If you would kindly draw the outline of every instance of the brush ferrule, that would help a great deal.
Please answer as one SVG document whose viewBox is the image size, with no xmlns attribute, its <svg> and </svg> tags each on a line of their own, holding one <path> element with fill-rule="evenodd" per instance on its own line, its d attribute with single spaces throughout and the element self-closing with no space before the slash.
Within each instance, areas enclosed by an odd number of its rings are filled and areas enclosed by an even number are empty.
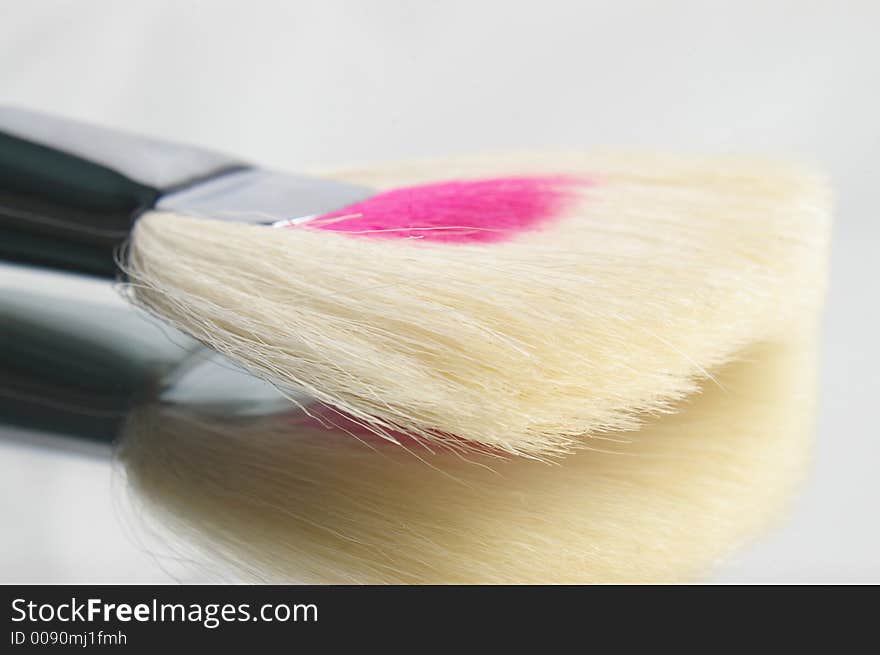
<svg viewBox="0 0 880 655">
<path fill-rule="evenodd" d="M 368 197 L 372 191 L 358 186 L 302 176 L 292 176 L 252 168 L 237 159 L 196 147 L 173 143 L 14 108 L 0 107 L 0 258 L 112 277 L 117 273 L 115 255 L 120 245 L 127 239 L 134 221 L 146 212 L 155 209 L 218 219 L 261 224 L 331 211 Z"/>
<path fill-rule="evenodd" d="M 223 220 L 272 225 L 283 223 L 293 224 L 307 218 L 329 212 L 359 201 L 373 194 L 372 190 L 362 187 L 313 177 L 289 175 L 261 169 L 243 169 L 189 186 L 159 198 L 156 209 Z"/>
</svg>

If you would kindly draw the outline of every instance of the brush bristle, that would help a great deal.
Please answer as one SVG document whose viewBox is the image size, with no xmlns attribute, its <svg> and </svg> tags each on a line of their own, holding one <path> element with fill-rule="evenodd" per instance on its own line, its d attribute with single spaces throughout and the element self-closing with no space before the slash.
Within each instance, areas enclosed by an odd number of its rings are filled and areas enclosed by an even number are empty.
<svg viewBox="0 0 880 655">
<path fill-rule="evenodd" d="M 815 356 L 811 334 L 793 334 L 783 343 L 750 347 L 740 360 L 715 372 L 718 384 L 707 382 L 704 392 L 677 405 L 674 414 L 653 419 L 638 433 L 605 434 L 592 450 L 582 450 L 553 465 L 524 458 L 405 449 L 384 442 L 362 443 L 343 433 L 267 419 L 224 419 L 200 417 L 180 408 L 151 406 L 135 410 L 124 434 L 120 457 L 139 504 L 154 512 L 137 512 L 138 518 L 151 516 L 184 541 L 164 542 L 157 555 L 174 547 L 175 555 L 221 571 L 224 580 L 325 583 L 557 583 L 672 582 L 703 577 L 728 551 L 775 519 L 804 471 L 813 416 Z"/>
<path fill-rule="evenodd" d="M 637 428 L 646 414 L 664 412 L 747 344 L 776 337 L 814 309 L 823 293 L 828 225 L 828 192 L 821 178 L 795 168 L 748 160 L 599 155 L 587 156 L 476 158 L 336 173 L 331 176 L 385 190 L 411 185 L 517 176 L 588 180 L 583 186 L 565 184 L 565 203 L 553 209 L 552 220 L 518 229 L 501 240 L 446 243 L 428 239 L 373 239 L 326 229 L 277 229 L 162 213 L 147 213 L 134 227 L 126 267 L 133 299 L 140 305 L 283 388 L 303 388 L 320 401 L 393 441 L 395 431 L 459 447 L 466 440 L 510 453 L 546 458 L 584 445 L 592 434 Z M 412 236 L 414 224 L 389 219 L 390 224 Z M 372 221 L 367 231 L 384 228 Z"/>
</svg>

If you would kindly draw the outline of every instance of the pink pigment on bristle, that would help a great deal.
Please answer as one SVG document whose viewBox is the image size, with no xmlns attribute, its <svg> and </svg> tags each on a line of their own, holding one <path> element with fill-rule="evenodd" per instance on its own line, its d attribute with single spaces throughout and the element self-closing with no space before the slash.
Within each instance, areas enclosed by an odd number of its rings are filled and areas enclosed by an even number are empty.
<svg viewBox="0 0 880 655">
<path fill-rule="evenodd" d="M 520 231 L 535 229 L 556 218 L 570 205 L 579 189 L 589 184 L 588 180 L 566 176 L 514 176 L 498 178 L 434 183 L 394 189 L 305 222 L 301 227 L 351 233 L 378 238 L 405 238 L 436 242 L 497 242 L 510 238 Z"/>
<path fill-rule="evenodd" d="M 287 417 L 288 425 L 324 431 L 327 434 L 354 438 L 368 445 L 377 446 L 396 445 L 417 451 L 427 448 L 423 440 L 413 435 L 397 430 L 385 429 L 381 434 L 360 421 L 335 408 L 317 403 L 308 407 L 308 411 Z M 429 448 L 432 452 L 459 451 L 466 447 L 469 452 L 502 455 L 503 452 L 488 445 L 446 434 L 447 443 L 431 443 Z M 457 441 L 460 445 L 456 446 Z"/>
</svg>

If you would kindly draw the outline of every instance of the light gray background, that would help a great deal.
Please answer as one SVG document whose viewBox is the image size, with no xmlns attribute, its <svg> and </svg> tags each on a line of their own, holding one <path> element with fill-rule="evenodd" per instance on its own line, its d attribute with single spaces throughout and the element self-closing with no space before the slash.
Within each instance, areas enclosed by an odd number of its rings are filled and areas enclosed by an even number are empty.
<svg viewBox="0 0 880 655">
<path fill-rule="evenodd" d="M 727 582 L 880 582 L 880 529 L 878 515 L 880 441 L 876 421 L 880 319 L 877 306 L 878 176 L 880 141 L 880 2 L 679 2 L 357 1 L 274 2 L 98 1 L 16 2 L 0 1 L 0 100 L 159 136 L 221 149 L 282 169 L 510 147 L 630 145 L 692 150 L 777 152 L 816 160 L 830 172 L 837 196 L 832 283 L 825 326 L 821 412 L 813 475 L 785 524 L 720 568 L 715 580 Z M 116 504 L 109 464 L 0 439 L 0 581 L 166 581 L 183 575 L 151 557 L 125 530 L 126 518 Z M 0 283 L 16 284 L 14 270 L 1 268 Z"/>
</svg>

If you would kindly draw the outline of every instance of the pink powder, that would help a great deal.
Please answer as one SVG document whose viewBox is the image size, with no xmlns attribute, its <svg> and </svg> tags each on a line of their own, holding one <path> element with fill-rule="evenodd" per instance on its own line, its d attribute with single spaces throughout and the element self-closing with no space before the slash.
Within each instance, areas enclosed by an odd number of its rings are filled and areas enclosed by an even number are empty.
<svg viewBox="0 0 880 655">
<path fill-rule="evenodd" d="M 304 222 L 303 227 L 366 235 L 378 238 L 406 238 L 437 242 L 497 242 L 510 238 L 520 231 L 538 228 L 546 222 L 558 217 L 574 200 L 579 189 L 589 184 L 587 180 L 564 176 L 517 176 L 465 181 L 451 181 L 400 188 L 378 194 L 368 199 Z"/>
<path fill-rule="evenodd" d="M 308 413 L 301 413 L 293 415 L 288 419 L 289 424 L 308 428 L 325 430 L 331 433 L 343 434 L 371 442 L 375 441 L 381 443 L 388 441 L 349 415 L 335 408 L 316 402 L 308 406 Z M 411 435 L 395 430 L 386 430 L 387 435 L 403 444 L 414 445 L 418 443 Z"/>
<path fill-rule="evenodd" d="M 308 407 L 308 414 L 303 412 L 289 415 L 285 420 L 289 426 L 324 431 L 328 437 L 354 438 L 373 447 L 396 446 L 401 445 L 413 451 L 427 450 L 432 452 L 459 451 L 465 446 L 469 452 L 502 455 L 503 451 L 498 450 L 489 445 L 473 442 L 445 433 L 446 443 L 432 442 L 429 446 L 410 434 L 395 430 L 385 430 L 384 434 L 395 440 L 396 444 L 370 429 L 349 415 L 335 408 L 316 402 Z"/>
</svg>

